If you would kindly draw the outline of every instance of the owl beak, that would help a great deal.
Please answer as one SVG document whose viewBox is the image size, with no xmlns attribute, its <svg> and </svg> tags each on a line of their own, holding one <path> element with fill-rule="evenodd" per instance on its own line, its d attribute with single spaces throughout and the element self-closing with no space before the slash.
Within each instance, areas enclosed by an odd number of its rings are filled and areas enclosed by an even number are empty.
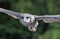
<svg viewBox="0 0 60 39">
<path fill-rule="evenodd" d="M 27 22 L 26 18 L 25 20 L 24 18 L 24 22 Z"/>
<path fill-rule="evenodd" d="M 29 22 L 29 20 L 25 19 L 24 18 L 24 22 Z"/>
</svg>

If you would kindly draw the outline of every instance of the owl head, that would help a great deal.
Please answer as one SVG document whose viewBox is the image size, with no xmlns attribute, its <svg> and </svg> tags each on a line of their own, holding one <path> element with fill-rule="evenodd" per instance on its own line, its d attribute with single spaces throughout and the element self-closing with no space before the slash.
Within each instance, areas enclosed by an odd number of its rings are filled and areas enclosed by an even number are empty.
<svg viewBox="0 0 60 39">
<path fill-rule="evenodd" d="M 26 24 L 26 26 L 30 24 L 31 23 L 33 23 L 35 19 L 33 15 L 29 14 L 28 14 L 24 13 L 26 14 L 22 14 L 19 16 L 19 20 L 21 24 L 22 23 L 25 27 Z"/>
</svg>

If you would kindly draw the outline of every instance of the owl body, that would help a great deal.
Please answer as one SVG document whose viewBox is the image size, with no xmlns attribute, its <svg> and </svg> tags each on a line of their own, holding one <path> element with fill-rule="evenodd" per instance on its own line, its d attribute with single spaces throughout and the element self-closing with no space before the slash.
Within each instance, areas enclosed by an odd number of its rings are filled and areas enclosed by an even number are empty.
<svg viewBox="0 0 60 39">
<path fill-rule="evenodd" d="M 27 27 L 29 27 L 27 28 L 31 31 L 36 31 L 38 23 L 37 19 L 36 21 L 35 18 L 33 15 L 29 14 L 21 14 L 18 19 L 21 24 Z"/>
</svg>

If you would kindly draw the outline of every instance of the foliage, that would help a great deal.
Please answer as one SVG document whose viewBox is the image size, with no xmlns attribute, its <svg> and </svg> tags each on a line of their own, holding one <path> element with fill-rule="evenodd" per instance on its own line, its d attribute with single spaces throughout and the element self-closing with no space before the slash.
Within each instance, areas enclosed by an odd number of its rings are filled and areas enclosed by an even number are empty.
<svg viewBox="0 0 60 39">
<path fill-rule="evenodd" d="M 59 30 L 60 26 L 59 27 L 60 24 L 58 23 L 45 24 L 43 21 L 39 21 L 39 25 L 36 32 L 30 32 L 27 27 L 25 27 L 19 23 L 19 21 L 5 14 L 1 13 L 0 14 L 0 39 L 58 39 L 56 38 L 60 39 L 60 34 L 59 36 L 60 30 L 59 32 L 60 28 Z M 53 15 L 51 14 L 60 14 L 59 11 L 60 13 L 60 0 L 0 0 L 0 7 L 7 9 L 8 9 L 18 12 L 25 13 L 29 13 L 37 15 L 42 15 L 49 14 Z M 47 30 L 47 28 L 48 28 L 48 29 Z"/>
</svg>

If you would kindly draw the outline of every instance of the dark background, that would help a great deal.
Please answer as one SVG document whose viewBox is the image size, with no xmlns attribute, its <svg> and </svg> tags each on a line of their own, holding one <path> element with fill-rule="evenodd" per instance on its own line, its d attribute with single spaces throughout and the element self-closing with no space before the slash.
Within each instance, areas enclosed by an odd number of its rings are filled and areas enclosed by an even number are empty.
<svg viewBox="0 0 60 39">
<path fill-rule="evenodd" d="M 60 23 L 56 22 L 50 24 L 46 23 L 42 22 L 44 21 L 39 21 L 39 26 L 38 24 L 37 31 L 35 32 L 30 32 L 27 27 L 25 27 L 19 23 L 19 21 L 3 13 L 0 13 L 0 39 L 60 39 Z M 60 0 L 0 0 L 0 8 L 2 8 L 14 11 L 16 12 L 29 13 L 36 15 L 56 15 L 60 14 Z"/>
</svg>

